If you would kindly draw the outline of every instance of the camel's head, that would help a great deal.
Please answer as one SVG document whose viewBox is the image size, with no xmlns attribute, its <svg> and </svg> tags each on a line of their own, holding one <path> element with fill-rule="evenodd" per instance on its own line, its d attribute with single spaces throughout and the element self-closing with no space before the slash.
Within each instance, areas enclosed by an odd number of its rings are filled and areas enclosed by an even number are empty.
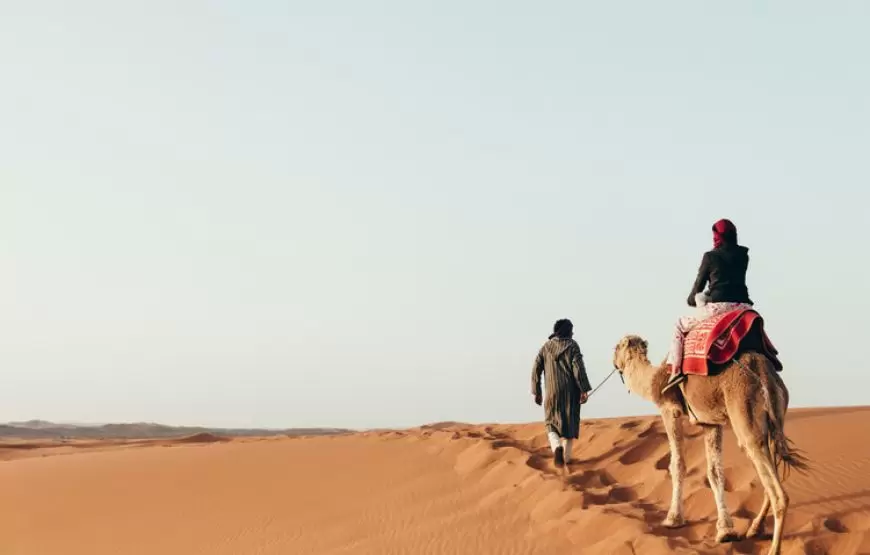
<svg viewBox="0 0 870 555">
<path fill-rule="evenodd" d="M 621 372 L 625 370 L 629 362 L 633 360 L 647 360 L 648 346 L 647 341 L 636 335 L 627 335 L 615 347 L 613 364 L 616 369 Z"/>
</svg>

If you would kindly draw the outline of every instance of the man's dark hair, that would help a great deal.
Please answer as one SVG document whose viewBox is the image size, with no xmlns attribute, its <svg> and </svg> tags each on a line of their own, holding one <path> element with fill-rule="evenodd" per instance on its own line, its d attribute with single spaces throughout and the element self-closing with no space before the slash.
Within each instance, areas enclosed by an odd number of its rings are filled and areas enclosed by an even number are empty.
<svg viewBox="0 0 870 555">
<path fill-rule="evenodd" d="M 565 339 L 571 338 L 573 335 L 573 326 L 572 322 L 568 319 L 560 319 L 554 324 L 553 328 L 553 332 L 550 336 L 550 339 L 557 337 Z"/>
</svg>

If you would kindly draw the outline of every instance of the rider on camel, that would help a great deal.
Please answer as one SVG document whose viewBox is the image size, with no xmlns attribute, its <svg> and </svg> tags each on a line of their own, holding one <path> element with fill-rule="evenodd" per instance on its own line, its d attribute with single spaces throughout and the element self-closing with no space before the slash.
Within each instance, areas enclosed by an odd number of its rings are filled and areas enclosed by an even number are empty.
<svg viewBox="0 0 870 555">
<path fill-rule="evenodd" d="M 703 315 L 701 319 L 710 317 L 739 308 L 753 306 L 746 284 L 746 274 L 749 260 L 747 247 L 738 244 L 736 227 L 729 219 L 721 219 L 712 226 L 714 248 L 703 255 L 697 276 L 687 301 L 689 306 L 700 308 Z M 680 318 L 676 325 L 668 360 L 671 366 L 671 375 L 662 392 L 686 380 L 686 376 L 682 372 L 683 344 L 686 334 L 701 321 L 697 317 L 686 316 Z M 706 292 L 704 288 L 709 284 Z"/>
</svg>

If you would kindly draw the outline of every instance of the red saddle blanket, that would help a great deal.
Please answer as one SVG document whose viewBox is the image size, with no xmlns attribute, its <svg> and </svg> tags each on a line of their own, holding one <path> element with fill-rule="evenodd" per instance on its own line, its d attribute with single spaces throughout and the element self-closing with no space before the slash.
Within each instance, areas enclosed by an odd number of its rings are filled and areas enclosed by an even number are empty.
<svg viewBox="0 0 870 555">
<path fill-rule="evenodd" d="M 763 318 L 756 310 L 741 308 L 710 317 L 701 321 L 684 337 L 684 343 L 682 369 L 685 374 L 706 376 L 711 374 L 711 365 L 721 365 L 733 359 L 742 346 L 751 347 L 765 355 L 772 361 L 777 371 L 782 371 L 782 365 L 777 357 L 778 353 L 763 328 Z"/>
</svg>

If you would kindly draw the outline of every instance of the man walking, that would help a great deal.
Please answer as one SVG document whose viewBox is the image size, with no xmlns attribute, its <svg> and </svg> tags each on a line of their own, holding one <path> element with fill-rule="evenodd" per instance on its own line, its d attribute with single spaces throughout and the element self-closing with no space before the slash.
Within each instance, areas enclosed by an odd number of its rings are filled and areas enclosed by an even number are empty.
<svg viewBox="0 0 870 555">
<path fill-rule="evenodd" d="M 544 405 L 547 435 L 554 454 L 554 462 L 557 467 L 564 466 L 570 459 L 573 440 L 579 438 L 580 418 L 580 405 L 586 402 L 591 389 L 579 345 L 573 338 L 573 323 L 567 319 L 557 320 L 548 340 L 539 351 L 534 363 L 532 374 L 532 392 L 536 405 Z M 541 383 L 543 373 L 547 398 L 543 397 Z"/>
</svg>

